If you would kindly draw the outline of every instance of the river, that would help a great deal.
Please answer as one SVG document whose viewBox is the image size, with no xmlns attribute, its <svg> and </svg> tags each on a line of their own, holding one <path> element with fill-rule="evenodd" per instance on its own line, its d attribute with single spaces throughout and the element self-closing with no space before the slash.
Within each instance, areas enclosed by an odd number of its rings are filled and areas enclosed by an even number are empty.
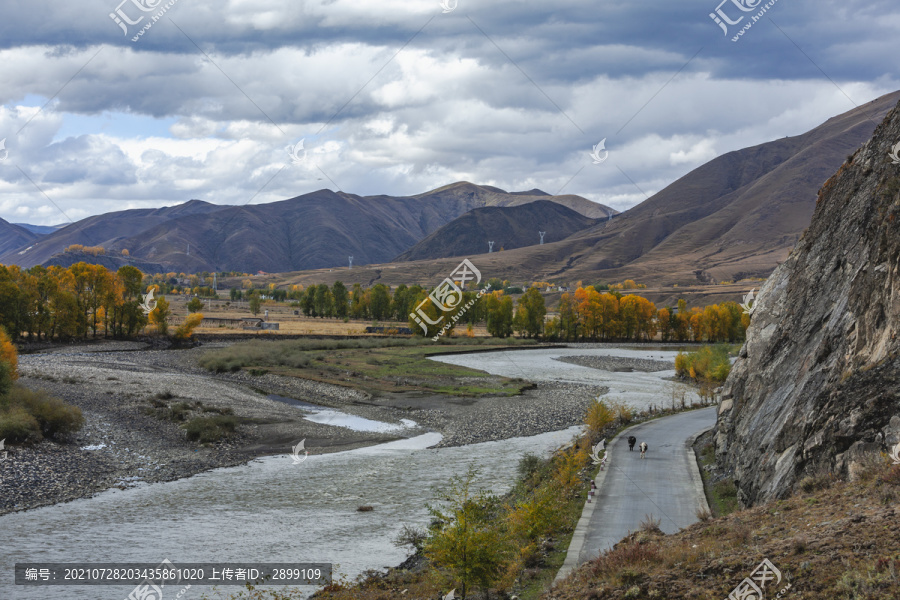
<svg viewBox="0 0 900 600">
<path fill-rule="evenodd" d="M 671 380 L 675 376 L 674 363 L 678 349 L 664 349 L 649 347 L 625 347 L 582 345 L 574 344 L 566 348 L 545 348 L 530 350 L 460 354 L 435 357 L 439 361 L 481 370 L 508 377 L 517 377 L 537 382 L 545 381 L 568 382 L 609 387 L 606 397 L 624 402 L 640 411 L 672 402 L 674 396 L 679 404 L 683 396 L 687 404 L 701 400 L 693 388 Z M 615 357 L 671 362 L 673 369 L 651 372 L 640 372 L 606 371 L 561 361 L 557 358 L 578 356 Z"/>
<path fill-rule="evenodd" d="M 238 467 L 218 469 L 181 480 L 106 491 L 94 497 L 0 517 L 0 596 L 3 600 L 124 599 L 134 586 L 90 586 L 38 587 L 12 585 L 15 562 L 125 562 L 158 563 L 166 558 L 175 564 L 226 561 L 263 562 L 334 562 L 336 572 L 352 578 L 365 570 L 392 567 L 406 559 L 408 552 L 391 544 L 403 525 L 425 526 L 429 519 L 425 504 L 434 498 L 434 490 L 473 464 L 481 469 L 478 485 L 499 494 L 508 490 L 522 455 L 527 452 L 545 455 L 570 442 L 580 429 L 575 427 L 564 431 L 453 448 L 433 449 L 441 437 L 434 433 L 377 446 L 338 453 L 311 456 L 298 465 L 287 455 L 265 457 Z M 572 350 L 497 352 L 444 357 L 440 360 L 470 366 L 494 373 L 539 381 L 557 379 L 592 383 L 607 382 L 613 393 L 638 406 L 664 394 L 670 373 L 611 373 L 552 360 L 558 355 L 614 355 L 673 360 L 675 352 L 586 348 Z M 194 586 L 181 600 L 198 599 L 213 588 Z M 359 505 L 372 505 L 372 512 L 357 512 Z"/>
</svg>

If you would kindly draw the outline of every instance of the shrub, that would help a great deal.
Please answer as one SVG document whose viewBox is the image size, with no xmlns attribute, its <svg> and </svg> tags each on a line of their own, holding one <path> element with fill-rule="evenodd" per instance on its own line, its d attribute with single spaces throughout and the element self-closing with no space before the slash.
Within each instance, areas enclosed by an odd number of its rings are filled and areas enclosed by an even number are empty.
<svg viewBox="0 0 900 600">
<path fill-rule="evenodd" d="M 585 422 L 589 429 L 593 432 L 600 432 L 606 427 L 614 421 L 615 417 L 614 413 L 605 402 L 598 400 L 588 409 Z"/>
<path fill-rule="evenodd" d="M 707 380 L 715 382 L 724 382 L 730 372 L 731 366 L 728 346 L 724 344 L 720 344 L 713 346 L 703 346 L 698 350 L 687 354 L 680 352 L 675 358 L 676 374 L 681 377 L 697 380 Z"/>
<path fill-rule="evenodd" d="M 20 407 L 13 407 L 5 411 L 0 412 L 0 439 L 4 439 L 11 443 L 18 443 L 36 441 L 42 439 L 41 429 L 37 420 L 24 409 Z"/>
<path fill-rule="evenodd" d="M 186 305 L 190 313 L 197 313 L 204 308 L 204 304 L 199 298 L 195 297 L 190 301 Z"/>
<path fill-rule="evenodd" d="M 173 421 L 185 421 L 191 409 L 190 405 L 184 402 L 179 402 L 170 406 L 168 412 L 168 418 Z"/>
<path fill-rule="evenodd" d="M 33 391 L 17 386 L 8 395 L 9 406 L 22 408 L 35 419 L 39 426 L 43 436 L 52 437 L 77 431 L 83 426 L 84 420 L 81 410 L 74 406 L 67 404 L 60 399 L 50 396 L 44 391 Z"/>
<path fill-rule="evenodd" d="M 176 328 L 173 337 L 177 340 L 185 340 L 190 338 L 195 328 L 199 326 L 203 319 L 203 313 L 193 313 L 187 317 L 182 325 Z"/>
<path fill-rule="evenodd" d="M 799 482 L 799 486 L 802 491 L 806 493 L 811 493 L 829 488 L 832 484 L 834 479 L 830 472 L 822 472 L 812 476 L 805 477 Z"/>
<path fill-rule="evenodd" d="M 1 397 L 7 394 L 11 388 L 13 383 L 12 370 L 9 363 L 0 361 L 0 397 Z"/>
<path fill-rule="evenodd" d="M 519 477 L 523 480 L 529 480 L 535 472 L 539 469 L 542 463 L 542 459 L 534 453 L 526 453 L 519 462 L 518 467 L 518 471 Z"/>
<path fill-rule="evenodd" d="M 890 485 L 900 485 L 900 465 L 896 465 L 891 468 L 887 473 L 882 476 L 882 481 Z"/>
<path fill-rule="evenodd" d="M 224 415 L 213 417 L 199 417 L 193 419 L 182 426 L 187 431 L 187 439 L 191 441 L 197 441 L 201 443 L 210 443 L 218 441 L 231 434 L 235 431 L 237 424 L 237 420 L 234 416 Z"/>
</svg>

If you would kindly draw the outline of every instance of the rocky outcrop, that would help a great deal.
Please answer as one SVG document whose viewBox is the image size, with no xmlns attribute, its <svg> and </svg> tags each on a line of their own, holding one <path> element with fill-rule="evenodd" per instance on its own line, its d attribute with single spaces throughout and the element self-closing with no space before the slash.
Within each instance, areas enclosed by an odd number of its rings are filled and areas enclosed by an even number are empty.
<svg viewBox="0 0 900 600">
<path fill-rule="evenodd" d="M 785 495 L 804 477 L 832 473 L 853 479 L 868 460 L 885 460 L 881 453 L 900 441 L 900 218 L 900 166 L 888 156 L 900 140 L 900 108 L 898 104 L 875 131 L 874 137 L 858 150 L 820 190 L 811 225 L 787 259 L 764 284 L 758 296 L 746 342 L 724 387 L 716 433 L 718 463 L 733 472 L 744 507 Z"/>
</svg>

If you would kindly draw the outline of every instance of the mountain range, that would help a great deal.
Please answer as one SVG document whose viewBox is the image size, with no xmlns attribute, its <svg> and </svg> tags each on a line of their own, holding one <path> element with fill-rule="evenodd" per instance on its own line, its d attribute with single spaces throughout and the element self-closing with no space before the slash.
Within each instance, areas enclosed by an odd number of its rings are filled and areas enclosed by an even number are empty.
<svg viewBox="0 0 900 600">
<path fill-rule="evenodd" d="M 287 273 L 343 267 L 353 256 L 353 281 L 396 284 L 439 280 L 462 257 L 473 258 L 489 276 L 518 281 L 619 281 L 629 278 L 657 284 L 708 283 L 769 275 L 786 257 L 809 224 L 819 188 L 871 135 L 876 125 L 900 99 L 898 91 L 830 119 L 806 133 L 726 153 L 695 169 L 623 214 L 576 195 L 552 196 L 538 189 L 511 193 L 495 187 L 459 182 L 413 196 L 361 196 L 324 189 L 279 202 L 244 206 L 222 206 L 196 200 L 172 207 L 123 211 L 90 217 L 43 235 L 0 220 L 0 263 L 28 267 L 39 264 L 65 264 L 90 258 L 63 251 L 72 244 L 105 247 L 107 265 L 134 264 L 146 271 L 226 271 Z M 547 232 L 542 245 L 537 231 Z M 321 270 L 308 277 L 322 277 Z M 489 253 L 488 241 L 496 242 Z M 309 279 L 298 272 L 296 279 Z"/>
<path fill-rule="evenodd" d="M 537 201 L 562 207 L 586 225 L 617 211 L 575 195 L 551 196 L 539 190 L 510 193 L 495 187 L 460 182 L 413 197 L 361 196 L 322 190 L 279 202 L 245 206 L 223 206 L 195 200 L 173 207 L 128 210 L 89 217 L 41 237 L 4 221 L 2 225 L 13 233 L 3 247 L 0 263 L 28 267 L 40 264 L 67 264 L 84 258 L 79 253 L 64 253 L 70 245 L 101 246 L 106 249 L 106 260 L 164 271 L 191 272 L 222 270 L 282 272 L 344 265 L 352 255 L 356 264 L 387 262 L 444 225 L 476 208 L 520 207 Z"/>
</svg>

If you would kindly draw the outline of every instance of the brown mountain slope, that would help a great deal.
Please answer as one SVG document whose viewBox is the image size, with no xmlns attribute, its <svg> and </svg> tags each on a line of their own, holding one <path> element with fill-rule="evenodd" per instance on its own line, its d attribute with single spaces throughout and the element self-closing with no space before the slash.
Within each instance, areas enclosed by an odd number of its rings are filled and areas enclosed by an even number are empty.
<svg viewBox="0 0 900 600">
<path fill-rule="evenodd" d="M 604 220 L 562 241 L 469 257 L 485 275 L 520 282 L 539 280 L 565 283 L 615 281 L 631 278 L 650 284 L 667 285 L 729 280 L 752 276 L 766 277 L 784 260 L 810 221 L 818 189 L 846 158 L 869 139 L 876 124 L 900 99 L 898 91 L 831 119 L 804 135 L 775 141 L 720 156 L 683 177 L 639 205 L 608 222 Z M 353 274 L 352 281 L 393 284 L 438 281 L 454 268 L 458 260 L 449 258 L 369 266 Z M 287 275 L 286 279 L 307 282 L 318 277 L 329 278 L 325 272 Z M 451 185 L 434 193 L 459 194 Z"/>
<path fill-rule="evenodd" d="M 619 212 L 605 205 L 596 203 L 576 195 L 567 195 L 553 196 L 537 189 L 521 192 L 508 192 L 492 186 L 470 184 L 469 182 L 457 182 L 419 195 L 414 198 L 433 200 L 444 202 L 466 202 L 469 208 L 488 207 L 492 206 L 501 207 L 518 206 L 539 200 L 550 200 L 567 207 L 589 218 L 608 218 L 611 214 L 615 215 Z"/>
<path fill-rule="evenodd" d="M 561 243 L 576 260 L 546 274 L 569 279 L 620 279 L 624 277 L 685 283 L 694 280 L 727 280 L 749 276 L 767 276 L 787 255 L 811 219 L 818 187 L 840 166 L 844 159 L 869 138 L 877 124 L 900 98 L 898 91 L 834 118 L 801 136 L 783 139 L 723 155 L 689 173 L 654 196 L 612 221 L 581 232 Z M 526 255 L 513 260 L 528 263 L 530 257 Z"/>
<path fill-rule="evenodd" d="M 51 257 L 61 253 L 70 245 L 101 246 L 108 249 L 120 250 L 124 248 L 132 250 L 127 240 L 132 236 L 151 227 L 172 222 L 190 215 L 214 212 L 222 207 L 197 200 L 192 200 L 180 205 L 155 209 L 133 209 L 89 217 L 60 229 L 53 233 L 41 237 L 34 243 L 32 248 L 22 255 L 17 253 L 23 250 L 22 244 L 13 249 L 0 253 L 0 264 L 16 264 L 26 268 L 40 264 L 51 264 Z M 57 261 L 52 264 L 63 264 L 66 258 L 60 257 L 61 262 Z"/>
<path fill-rule="evenodd" d="M 395 262 L 473 255 L 483 253 L 489 240 L 494 241 L 494 250 L 509 249 L 540 244 L 539 230 L 545 232 L 544 242 L 548 243 L 565 238 L 596 223 L 596 219 L 591 219 L 560 204 L 546 200 L 538 200 L 523 205 L 503 207 L 497 206 L 474 209 L 445 225 L 396 258 Z"/>
<path fill-rule="evenodd" d="M 10 223 L 0 218 L 0 255 L 7 253 L 20 248 L 29 246 L 40 237 L 24 228 Z"/>
<path fill-rule="evenodd" d="M 22 256 L 20 245 L 0 256 L 0 263 L 26 266 L 65 262 L 61 252 L 70 244 L 101 245 L 113 256 L 128 248 L 133 264 L 160 265 L 166 270 L 188 272 L 227 270 L 275 272 L 343 266 L 352 255 L 356 265 L 388 261 L 437 229 L 470 210 L 487 206 L 516 206 L 536 201 L 552 201 L 587 213 L 607 215 L 612 210 L 577 196 L 553 197 L 539 191 L 508 193 L 500 189 L 461 182 L 413 197 L 361 196 L 322 190 L 280 202 L 240 207 L 214 205 L 198 201 L 161 209 L 124 211 L 91 217 L 44 237 Z"/>
</svg>

